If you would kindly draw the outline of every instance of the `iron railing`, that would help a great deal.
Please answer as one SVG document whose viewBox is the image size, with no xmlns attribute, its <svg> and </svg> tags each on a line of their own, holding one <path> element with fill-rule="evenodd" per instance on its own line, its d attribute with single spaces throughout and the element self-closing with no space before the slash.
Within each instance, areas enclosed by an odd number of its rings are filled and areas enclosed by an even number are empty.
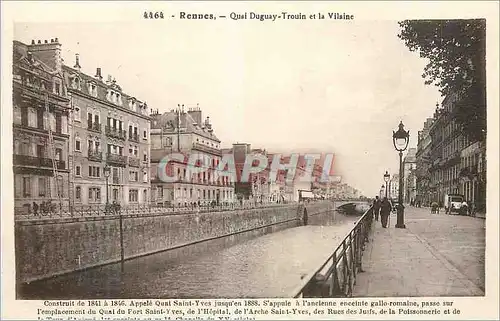
<svg viewBox="0 0 500 321">
<path fill-rule="evenodd" d="M 87 125 L 88 130 L 100 133 L 102 132 L 102 128 L 100 123 L 92 122 L 88 122 L 88 127 Z"/>
<path fill-rule="evenodd" d="M 46 168 L 52 168 L 52 159 L 33 156 L 14 154 L 13 157 L 13 164 L 15 165 L 28 166 L 32 166 Z M 56 160 L 56 165 L 57 169 L 63 170 L 66 169 L 66 165 L 65 161 L 60 160 Z"/>
<path fill-rule="evenodd" d="M 363 214 L 363 215 L 355 224 L 354 226 L 324 263 L 312 273 L 304 278 L 301 283 L 293 292 L 294 298 L 343 297 L 351 297 L 358 273 L 363 272 L 362 267 L 362 256 L 371 228 L 373 217 L 372 207 Z"/>
<path fill-rule="evenodd" d="M 141 160 L 139 159 L 141 158 L 137 158 L 129 156 L 128 158 L 128 162 L 129 166 L 136 167 L 140 167 Z"/>
<path fill-rule="evenodd" d="M 88 159 L 92 161 L 102 162 L 102 152 L 97 150 L 89 149 L 88 154 Z"/>
<path fill-rule="evenodd" d="M 139 135 L 137 133 L 133 133 L 129 132 L 129 141 L 138 142 L 139 142 Z"/>
<path fill-rule="evenodd" d="M 73 206 L 58 206 L 54 203 L 50 202 L 50 204 L 39 206 L 36 211 L 31 204 L 28 206 L 16 207 L 14 210 L 16 220 L 28 220 L 65 218 L 80 217 L 94 217 L 114 215 L 173 215 L 195 213 L 203 213 L 262 208 L 286 206 L 286 205 L 297 204 L 292 202 L 284 203 L 265 203 L 261 204 L 257 203 L 248 203 L 222 202 L 218 205 L 215 204 L 211 205 L 206 204 L 198 205 L 181 206 L 169 204 L 129 204 L 125 206 L 111 203 L 107 204 L 77 205 Z"/>
<path fill-rule="evenodd" d="M 125 167 L 127 163 L 127 156 L 120 155 L 114 154 L 108 152 L 107 154 L 107 158 L 106 159 L 108 163 L 116 164 L 116 165 Z"/>
<path fill-rule="evenodd" d="M 109 126 L 108 124 L 106 127 L 105 125 L 105 132 L 107 136 L 123 140 L 127 139 L 126 138 L 126 131 L 124 130 Z"/>
</svg>

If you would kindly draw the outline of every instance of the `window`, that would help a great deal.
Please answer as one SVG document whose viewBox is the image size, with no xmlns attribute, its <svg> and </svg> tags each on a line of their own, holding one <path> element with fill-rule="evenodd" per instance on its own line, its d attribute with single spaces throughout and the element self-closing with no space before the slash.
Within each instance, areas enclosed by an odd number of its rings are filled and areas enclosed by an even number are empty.
<svg viewBox="0 0 500 321">
<path fill-rule="evenodd" d="M 144 170 L 143 173 L 143 182 L 146 182 L 144 183 L 148 182 L 148 175 L 147 170 Z"/>
<path fill-rule="evenodd" d="M 138 190 L 136 189 L 130 189 L 129 192 L 129 202 L 138 202 Z"/>
<path fill-rule="evenodd" d="M 37 196 L 44 197 L 46 196 L 46 179 L 41 177 L 38 180 L 38 187 L 39 195 Z"/>
<path fill-rule="evenodd" d="M 90 187 L 89 190 L 89 201 L 93 201 L 96 202 L 101 200 L 101 192 L 99 187 Z"/>
<path fill-rule="evenodd" d="M 31 196 L 31 181 L 29 177 L 23 177 L 23 186 L 22 184 L 23 190 L 23 197 L 27 197 Z"/>
<path fill-rule="evenodd" d="M 129 176 L 130 181 L 134 181 L 134 182 L 138 180 L 138 172 L 133 170 L 132 170 L 129 172 L 130 176 L 129 174 L 130 178 Z"/>
<path fill-rule="evenodd" d="M 81 141 L 79 137 L 76 137 L 75 140 L 75 151 L 81 151 Z"/>
<path fill-rule="evenodd" d="M 147 130 L 144 130 L 143 133 L 143 139 L 147 139 Z"/>
<path fill-rule="evenodd" d="M 99 178 L 100 176 L 100 167 L 98 166 L 89 166 L 89 177 L 94 177 Z"/>
<path fill-rule="evenodd" d="M 93 97 L 97 97 L 97 87 L 96 85 L 92 83 L 90 86 L 90 93 Z"/>
<path fill-rule="evenodd" d="M 40 158 L 44 158 L 45 156 L 45 146 L 43 145 L 37 145 L 36 148 L 36 156 Z"/>
<path fill-rule="evenodd" d="M 114 188 L 113 191 L 113 200 L 116 201 L 118 200 L 119 190 L 116 188 Z"/>
<path fill-rule="evenodd" d="M 75 175 L 77 176 L 81 176 L 81 167 L 80 165 L 76 165 L 75 170 Z"/>
<path fill-rule="evenodd" d="M 34 108 L 28 108 L 28 126 L 31 127 L 36 128 L 37 126 L 37 114 Z"/>
<path fill-rule="evenodd" d="M 143 159 L 144 162 L 147 162 L 148 158 L 147 157 L 147 152 L 144 152 Z"/>
<path fill-rule="evenodd" d="M 80 201 L 81 201 L 81 187 L 79 186 L 78 185 L 75 189 L 75 200 Z"/>
</svg>

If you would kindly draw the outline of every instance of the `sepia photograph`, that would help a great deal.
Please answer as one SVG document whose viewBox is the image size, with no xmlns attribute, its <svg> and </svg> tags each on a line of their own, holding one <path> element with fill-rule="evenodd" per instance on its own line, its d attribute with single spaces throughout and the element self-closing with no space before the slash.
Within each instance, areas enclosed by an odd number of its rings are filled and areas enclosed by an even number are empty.
<svg viewBox="0 0 500 321">
<path fill-rule="evenodd" d="M 175 4 L 158 2 L 156 6 L 135 6 L 133 18 L 88 21 L 67 19 L 39 21 L 12 17 L 11 39 L 2 41 L 3 56 L 9 55 L 9 74 L 2 72 L 2 128 L 8 128 L 11 141 L 2 135 L 2 178 L 3 228 L 12 234 L 13 301 L 44 302 L 35 313 L 39 319 L 64 318 L 83 319 L 85 313 L 97 313 L 98 319 L 136 314 L 174 319 L 250 317 L 332 317 L 354 313 L 359 318 L 396 314 L 416 317 L 459 313 L 453 298 L 482 298 L 499 290 L 487 280 L 487 233 L 498 233 L 498 203 L 497 177 L 487 180 L 489 170 L 498 175 L 498 161 L 490 153 L 498 153 L 498 122 L 491 126 L 491 108 L 498 119 L 498 105 L 492 105 L 490 94 L 498 94 L 486 72 L 494 60 L 487 58 L 487 35 L 498 35 L 485 16 L 411 18 L 375 19 L 327 2 L 318 10 L 312 5 L 293 10 L 284 2 L 273 7 L 236 5 L 217 10 L 181 2 Z M 5 227 L 6 207 L 12 220 Z"/>
</svg>

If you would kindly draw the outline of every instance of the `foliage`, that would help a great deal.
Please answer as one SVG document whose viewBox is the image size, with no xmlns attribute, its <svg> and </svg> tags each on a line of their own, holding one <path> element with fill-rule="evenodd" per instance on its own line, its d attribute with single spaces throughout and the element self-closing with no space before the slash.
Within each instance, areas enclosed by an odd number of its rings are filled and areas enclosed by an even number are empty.
<svg viewBox="0 0 500 321">
<path fill-rule="evenodd" d="M 440 88 L 441 95 L 446 96 L 456 93 L 459 97 L 452 115 L 457 122 L 461 125 L 464 132 L 472 139 L 484 139 L 486 132 L 486 64 L 485 59 L 486 21 L 482 18 L 472 20 L 406 20 L 399 23 L 401 30 L 398 36 L 410 50 L 419 52 L 420 56 L 429 60 L 422 75 L 426 84 L 433 84 Z"/>
</svg>

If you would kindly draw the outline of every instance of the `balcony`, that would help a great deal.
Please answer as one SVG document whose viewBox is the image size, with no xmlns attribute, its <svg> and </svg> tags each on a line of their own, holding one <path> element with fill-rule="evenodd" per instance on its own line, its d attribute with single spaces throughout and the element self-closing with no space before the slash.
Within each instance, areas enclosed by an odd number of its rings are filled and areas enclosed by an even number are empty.
<svg viewBox="0 0 500 321">
<path fill-rule="evenodd" d="M 129 141 L 133 141 L 134 142 L 139 143 L 139 135 L 134 133 L 129 133 Z"/>
<path fill-rule="evenodd" d="M 123 140 L 127 139 L 126 138 L 126 131 L 115 128 L 114 127 L 106 126 L 106 134 L 107 136 Z"/>
<path fill-rule="evenodd" d="M 102 129 L 101 131 L 101 124 L 99 123 L 88 123 L 88 128 L 86 128 L 90 131 L 97 132 L 97 133 L 101 133 Z"/>
<path fill-rule="evenodd" d="M 114 154 L 107 153 L 107 162 L 110 164 L 121 167 L 125 167 L 127 163 L 127 156 L 118 155 Z"/>
<path fill-rule="evenodd" d="M 192 149 L 195 150 L 218 156 L 222 156 L 222 154 L 221 150 L 207 146 L 203 144 L 197 143 L 193 143 L 193 145 Z"/>
<path fill-rule="evenodd" d="M 102 153 L 101 151 L 97 151 L 90 149 L 88 153 L 88 159 L 92 161 L 101 162 L 102 160 Z"/>
<path fill-rule="evenodd" d="M 138 158 L 132 157 L 128 157 L 128 162 L 129 166 L 136 167 L 140 167 L 141 160 Z"/>
<path fill-rule="evenodd" d="M 32 156 L 18 155 L 14 155 L 13 162 L 13 166 L 30 166 L 44 168 L 48 168 L 52 169 L 53 165 L 52 159 L 48 158 L 44 158 Z M 56 168 L 59 170 L 66 170 L 65 161 L 60 160 L 56 160 Z"/>
</svg>

